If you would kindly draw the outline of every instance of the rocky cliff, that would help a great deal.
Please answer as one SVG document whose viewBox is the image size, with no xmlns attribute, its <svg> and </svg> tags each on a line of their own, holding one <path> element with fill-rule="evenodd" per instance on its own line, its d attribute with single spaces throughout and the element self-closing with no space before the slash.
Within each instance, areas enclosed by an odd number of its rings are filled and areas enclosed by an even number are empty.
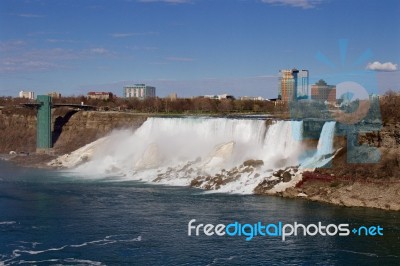
<svg viewBox="0 0 400 266">
<path fill-rule="evenodd" d="M 61 108 L 53 111 L 52 115 L 53 127 L 53 141 L 55 154 L 62 154 L 70 152 L 83 146 L 107 134 L 115 129 L 122 128 L 129 128 L 133 130 L 137 129 L 147 118 L 146 116 L 129 113 L 100 112 L 92 111 L 77 111 Z M 9 153 L 10 151 L 23 152 L 34 152 L 36 148 L 36 114 L 34 110 L 13 110 L 9 112 L 3 111 L 0 115 L 0 153 Z"/>
<path fill-rule="evenodd" d="M 53 114 L 54 126 L 53 134 L 54 148 L 57 153 L 62 154 L 70 152 L 79 148 L 109 133 L 115 129 L 126 128 L 134 130 L 141 126 L 142 124 L 148 118 L 145 116 L 131 113 L 115 112 L 104 112 L 80 111 L 76 113 L 74 113 L 70 118 L 71 112 L 57 113 Z"/>
<path fill-rule="evenodd" d="M 400 122 L 392 121 L 389 123 L 385 123 L 380 131 L 365 133 L 358 135 L 358 145 L 366 144 L 369 146 L 377 147 L 381 154 L 379 162 L 375 163 L 348 163 L 347 158 L 347 149 L 344 143 L 343 139 L 338 138 L 337 145 L 343 148 L 333 160 L 332 167 L 326 168 L 319 168 L 303 177 L 302 182 L 295 188 L 285 191 L 281 196 L 292 197 L 300 195 L 311 200 L 320 201 L 339 205 L 350 206 L 369 207 L 400 211 Z"/>
<path fill-rule="evenodd" d="M 384 179 L 396 178 L 395 179 L 400 178 L 400 123 L 398 122 L 385 123 L 382 128 L 378 131 L 358 134 L 358 145 L 366 145 L 378 148 L 381 154 L 378 163 L 348 163 L 347 156 L 347 149 L 344 143 L 343 139 L 338 138 L 341 142 L 340 146 L 344 148 L 334 159 L 332 167 L 329 168 L 317 169 L 316 172 L 330 175 L 363 179 L 373 178 Z M 349 156 L 363 156 L 363 154 L 353 154 Z"/>
<path fill-rule="evenodd" d="M 30 110 L 13 110 L 12 112 L 3 111 L 0 115 L 0 153 L 9 153 L 10 151 L 25 152 L 31 152 L 35 151 L 36 145 L 36 118 L 33 111 L 32 113 Z"/>
</svg>

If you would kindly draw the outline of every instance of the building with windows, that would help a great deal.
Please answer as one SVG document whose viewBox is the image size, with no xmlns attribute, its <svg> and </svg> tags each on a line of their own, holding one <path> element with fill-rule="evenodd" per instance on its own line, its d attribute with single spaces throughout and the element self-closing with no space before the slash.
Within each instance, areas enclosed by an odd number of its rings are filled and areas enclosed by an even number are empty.
<svg viewBox="0 0 400 266">
<path fill-rule="evenodd" d="M 264 99 L 264 98 L 260 96 L 256 97 L 250 96 L 244 96 L 240 97 L 240 100 L 247 100 L 258 101 L 262 101 L 266 100 L 269 101 L 268 99 Z"/>
<path fill-rule="evenodd" d="M 132 86 L 125 86 L 123 89 L 123 93 L 124 97 L 129 98 L 136 98 L 143 99 L 147 98 L 156 97 L 156 88 L 151 86 L 148 86 L 144 84 L 136 84 Z"/>
<path fill-rule="evenodd" d="M 315 84 L 311 86 L 311 99 L 314 100 L 335 103 L 336 101 L 336 86 L 332 85 L 328 85 L 325 81 L 321 79 Z"/>
<path fill-rule="evenodd" d="M 30 91 L 20 91 L 19 93 L 19 97 L 21 98 L 34 99 L 35 99 L 35 93 Z"/>
<path fill-rule="evenodd" d="M 235 99 L 233 95 L 226 94 L 222 94 L 220 95 L 205 95 L 202 97 L 206 98 L 219 100 L 226 99 Z"/>
<path fill-rule="evenodd" d="M 50 93 L 46 94 L 54 99 L 55 98 L 61 98 L 61 93 L 55 91 L 53 92 L 48 92 Z"/>
<path fill-rule="evenodd" d="M 299 72 L 296 68 L 291 70 L 280 70 L 279 87 L 279 91 L 278 98 L 283 101 L 287 102 L 294 101 L 297 99 L 297 76 Z"/>
<path fill-rule="evenodd" d="M 87 94 L 87 98 L 89 99 L 93 99 L 108 100 L 113 98 L 114 97 L 113 93 L 109 92 L 90 92 Z"/>
<path fill-rule="evenodd" d="M 309 71 L 307 70 L 299 70 L 298 76 L 297 89 L 297 98 L 298 100 L 303 99 L 309 99 Z"/>
<path fill-rule="evenodd" d="M 295 101 L 299 99 L 308 99 L 309 74 L 309 70 L 302 70 L 293 69 L 289 70 L 280 70 L 279 84 L 279 88 L 278 99 L 286 102 Z"/>
</svg>

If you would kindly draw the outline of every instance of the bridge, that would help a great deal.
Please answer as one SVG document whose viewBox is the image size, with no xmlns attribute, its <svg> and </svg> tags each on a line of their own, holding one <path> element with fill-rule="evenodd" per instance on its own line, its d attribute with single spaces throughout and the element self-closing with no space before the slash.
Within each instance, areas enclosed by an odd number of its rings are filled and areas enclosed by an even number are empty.
<svg viewBox="0 0 400 266">
<path fill-rule="evenodd" d="M 38 95 L 37 98 L 36 103 L 22 103 L 21 105 L 25 107 L 33 108 L 37 109 L 37 136 L 36 153 L 48 153 L 52 147 L 53 143 L 51 127 L 51 109 L 59 107 L 72 107 L 75 111 L 84 110 L 95 110 L 97 107 L 82 104 L 56 103 L 53 104 L 51 96 L 43 95 Z"/>
<path fill-rule="evenodd" d="M 52 102 L 51 107 L 51 108 L 62 107 L 71 107 L 78 110 L 96 110 L 97 108 L 98 107 L 88 105 L 80 104 L 75 104 L 65 103 L 53 104 Z M 39 103 L 21 103 L 22 106 L 33 108 L 38 108 L 43 104 Z"/>
</svg>

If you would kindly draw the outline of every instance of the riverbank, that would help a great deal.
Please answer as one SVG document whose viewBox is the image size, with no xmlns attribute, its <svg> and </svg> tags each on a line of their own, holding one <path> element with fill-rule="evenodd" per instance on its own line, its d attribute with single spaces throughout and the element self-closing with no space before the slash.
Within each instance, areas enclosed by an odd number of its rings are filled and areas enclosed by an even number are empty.
<svg viewBox="0 0 400 266">
<path fill-rule="evenodd" d="M 281 194 L 282 197 L 293 198 L 298 197 L 307 199 L 313 201 L 323 202 L 331 204 L 349 207 L 365 207 L 396 211 L 400 211 L 400 181 L 391 179 L 391 180 L 380 181 L 376 180 L 347 180 L 349 181 L 334 179 L 313 179 L 304 181 L 301 186 L 288 189 Z"/>
<path fill-rule="evenodd" d="M 265 183 L 260 183 L 254 192 L 255 194 L 265 196 L 273 196 L 296 199 L 297 198 L 340 206 L 347 207 L 363 207 L 394 211 L 400 211 L 400 182 L 398 179 L 382 180 L 364 180 L 333 178 L 330 176 L 314 176 L 314 178 L 307 178 L 312 172 L 300 173 L 295 176 L 294 170 L 289 178 L 282 170 L 280 179 L 281 189 L 273 189 L 274 186 L 267 187 Z M 47 168 L 54 169 L 54 167 L 49 166 L 48 162 L 56 158 L 55 156 L 40 154 L 41 155 L 34 154 L 27 156 L 1 156 L 0 159 L 6 159 L 12 163 L 25 167 Z M 229 182 L 229 179 L 224 179 L 220 176 L 213 179 L 204 177 L 193 180 L 190 186 L 207 190 L 213 190 L 223 183 Z M 244 171 L 251 171 L 253 167 L 248 167 Z M 274 185 L 279 184 L 276 181 Z M 264 187 L 269 189 L 262 189 Z"/>
<path fill-rule="evenodd" d="M 222 192 L 282 196 L 291 198 L 298 197 L 344 206 L 367 207 L 400 211 L 400 188 L 398 184 L 400 168 L 399 143 L 399 123 L 394 122 L 385 124 L 379 132 L 360 134 L 358 143 L 378 147 L 382 155 L 380 162 L 375 164 L 355 164 L 347 163 L 346 140 L 342 137 L 330 137 L 334 143 L 336 152 L 330 168 L 319 168 L 315 170 L 307 170 L 316 175 L 305 178 L 303 171 L 295 167 L 279 168 L 290 164 L 286 157 L 288 153 L 281 149 L 282 159 L 274 157 L 261 160 L 256 156 L 233 169 L 222 169 L 219 173 L 209 176 L 200 170 L 197 160 L 172 170 L 166 169 L 163 174 L 158 173 L 150 176 L 146 181 L 173 185 L 177 184 Z M 10 162 L 23 166 L 38 167 L 49 167 L 48 162 L 62 155 L 73 164 L 65 166 L 62 161 L 54 161 L 53 167 L 74 167 L 76 163 L 84 163 L 94 154 L 93 149 L 86 145 L 118 129 L 128 129 L 125 135 L 115 136 L 107 151 L 115 145 L 121 146 L 115 156 L 129 144 L 130 151 L 134 151 L 146 158 L 133 163 L 133 155 L 129 155 L 130 166 L 145 168 L 151 166 L 158 167 L 160 145 L 165 144 L 162 140 L 157 144 L 152 144 L 157 138 L 151 139 L 150 144 L 140 152 L 136 151 L 132 142 L 120 143 L 130 138 L 134 141 L 135 137 L 129 130 L 133 132 L 147 120 L 147 116 L 135 114 L 112 112 L 77 112 L 68 117 L 66 113 L 53 117 L 59 123 L 63 122 L 61 127 L 55 125 L 54 131 L 59 134 L 51 154 L 42 155 L 31 152 L 9 154 L 5 156 Z M 210 146 L 212 157 L 204 158 L 204 165 L 211 167 L 215 163 L 231 156 L 236 149 L 234 141 L 229 136 L 226 143 L 218 141 Z M 264 138 L 266 125 L 271 126 L 271 120 L 263 121 L 265 117 L 250 117 L 253 119 L 237 120 L 228 119 L 231 123 L 246 123 L 236 127 L 242 132 L 244 128 L 252 130 L 242 136 L 245 140 L 249 136 L 258 136 Z M 175 138 L 182 121 L 178 120 L 175 125 L 155 123 L 147 126 L 142 136 L 149 136 L 161 128 L 168 128 L 170 136 L 161 131 L 157 135 L 169 140 Z M 303 151 L 317 149 L 318 139 L 304 141 L 298 148 Z M 273 164 L 274 173 L 263 168 L 263 172 L 256 169 L 274 159 L 280 159 Z M 188 123 L 185 130 L 193 130 L 192 134 L 206 130 L 203 126 L 193 129 L 194 124 Z M 68 158 L 66 154 L 86 146 L 84 150 Z M 223 135 L 233 130 L 233 124 L 221 131 Z M 288 130 L 293 126 L 300 125 L 298 121 L 281 128 Z M 194 143 L 189 140 L 177 146 L 188 147 Z M 291 141 L 278 137 L 282 135 L 287 136 L 278 130 L 277 141 Z M 8 121 L 10 128 L 21 127 L 22 125 Z M 209 128 L 214 130 L 221 123 L 219 119 L 217 124 L 210 124 Z M 190 180 L 184 184 L 182 180 L 190 174 Z M 113 171 L 119 167 L 110 166 L 106 171 Z M 213 138 L 207 138 L 205 144 L 209 145 Z M 312 130 L 307 123 L 307 131 Z M 278 121 L 277 123 L 287 123 L 287 121 Z M 320 127 L 316 132 L 321 133 Z M 204 120 L 210 122 L 212 118 Z M 326 156 L 331 156 L 328 152 Z"/>
<path fill-rule="evenodd" d="M 400 181 L 397 179 L 384 180 L 370 179 L 364 180 L 336 178 L 329 176 L 316 174 L 316 172 L 308 172 L 296 174 L 297 170 L 288 169 L 287 171 L 281 171 L 278 175 L 277 182 L 267 183 L 260 183 L 253 192 L 258 195 L 283 197 L 288 198 L 298 198 L 341 206 L 348 207 L 364 207 L 395 211 L 400 211 Z M 57 158 L 56 156 L 41 154 L 32 154 L 28 155 L 5 155 L 0 158 L 23 167 L 30 167 L 54 169 L 54 167 L 48 165 L 48 162 Z M 214 178 L 198 178 L 192 181 L 190 186 L 200 188 L 206 190 L 213 190 L 223 183 L 229 182 L 230 178 L 224 179 L 221 175 Z M 250 172 L 255 169 L 250 164 L 257 164 L 256 160 L 243 168 L 243 173 Z M 274 186 L 280 183 L 281 189 L 277 190 Z M 226 171 L 226 177 L 230 173 Z"/>
</svg>

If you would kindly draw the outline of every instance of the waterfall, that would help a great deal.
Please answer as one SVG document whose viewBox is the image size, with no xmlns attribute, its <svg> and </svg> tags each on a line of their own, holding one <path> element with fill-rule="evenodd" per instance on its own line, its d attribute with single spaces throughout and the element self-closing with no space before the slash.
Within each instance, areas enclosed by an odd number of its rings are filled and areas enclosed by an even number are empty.
<svg viewBox="0 0 400 266">
<path fill-rule="evenodd" d="M 335 129 L 336 122 L 332 121 L 324 123 L 320 136 L 317 148 L 317 155 L 320 156 L 328 155 L 333 153 L 333 144 Z"/>
<path fill-rule="evenodd" d="M 264 147 L 265 153 L 264 160 L 268 165 L 268 162 L 272 162 L 272 167 L 280 167 L 298 164 L 298 156 L 301 150 L 301 143 L 303 136 L 303 121 L 278 121 L 271 125 L 268 130 L 264 142 Z"/>
<path fill-rule="evenodd" d="M 120 131 L 115 132 L 99 145 L 89 161 L 78 167 L 79 170 L 87 173 L 98 174 L 117 169 L 137 171 L 150 168 L 169 167 L 201 158 L 203 163 L 209 162 L 212 158 L 218 145 L 233 143 L 232 152 L 225 157 L 221 166 L 228 166 L 238 163 L 242 163 L 245 159 L 257 158 L 261 151 L 266 129 L 264 120 L 212 118 L 149 118 L 136 132 Z"/>
<path fill-rule="evenodd" d="M 302 162 L 301 166 L 304 168 L 311 168 L 322 167 L 331 161 L 332 157 L 332 153 L 334 152 L 333 145 L 335 130 L 336 122 L 331 121 L 329 122 L 325 122 L 321 131 L 318 143 L 316 152 L 311 158 L 307 158 Z"/>
<path fill-rule="evenodd" d="M 127 130 L 116 130 L 109 135 L 85 146 L 69 154 L 57 158 L 53 165 L 64 166 L 86 178 L 119 178 L 123 180 L 140 180 L 148 182 L 155 182 L 173 185 L 188 185 L 195 179 L 202 176 L 211 176 L 215 177 L 224 173 L 231 173 L 226 176 L 230 181 L 215 189 L 225 192 L 252 193 L 253 189 L 263 180 L 272 176 L 273 169 L 284 168 L 293 166 L 310 167 L 315 167 L 326 164 L 326 156 L 333 152 L 333 139 L 335 127 L 335 122 L 326 122 L 322 130 L 316 152 L 304 160 L 299 158 L 305 153 L 302 142 L 303 136 L 303 121 L 276 121 L 267 127 L 264 120 L 245 119 L 209 118 L 204 117 L 192 118 L 149 118 L 134 132 Z M 261 165 L 249 170 L 243 163 L 248 160 L 262 160 Z"/>
</svg>

